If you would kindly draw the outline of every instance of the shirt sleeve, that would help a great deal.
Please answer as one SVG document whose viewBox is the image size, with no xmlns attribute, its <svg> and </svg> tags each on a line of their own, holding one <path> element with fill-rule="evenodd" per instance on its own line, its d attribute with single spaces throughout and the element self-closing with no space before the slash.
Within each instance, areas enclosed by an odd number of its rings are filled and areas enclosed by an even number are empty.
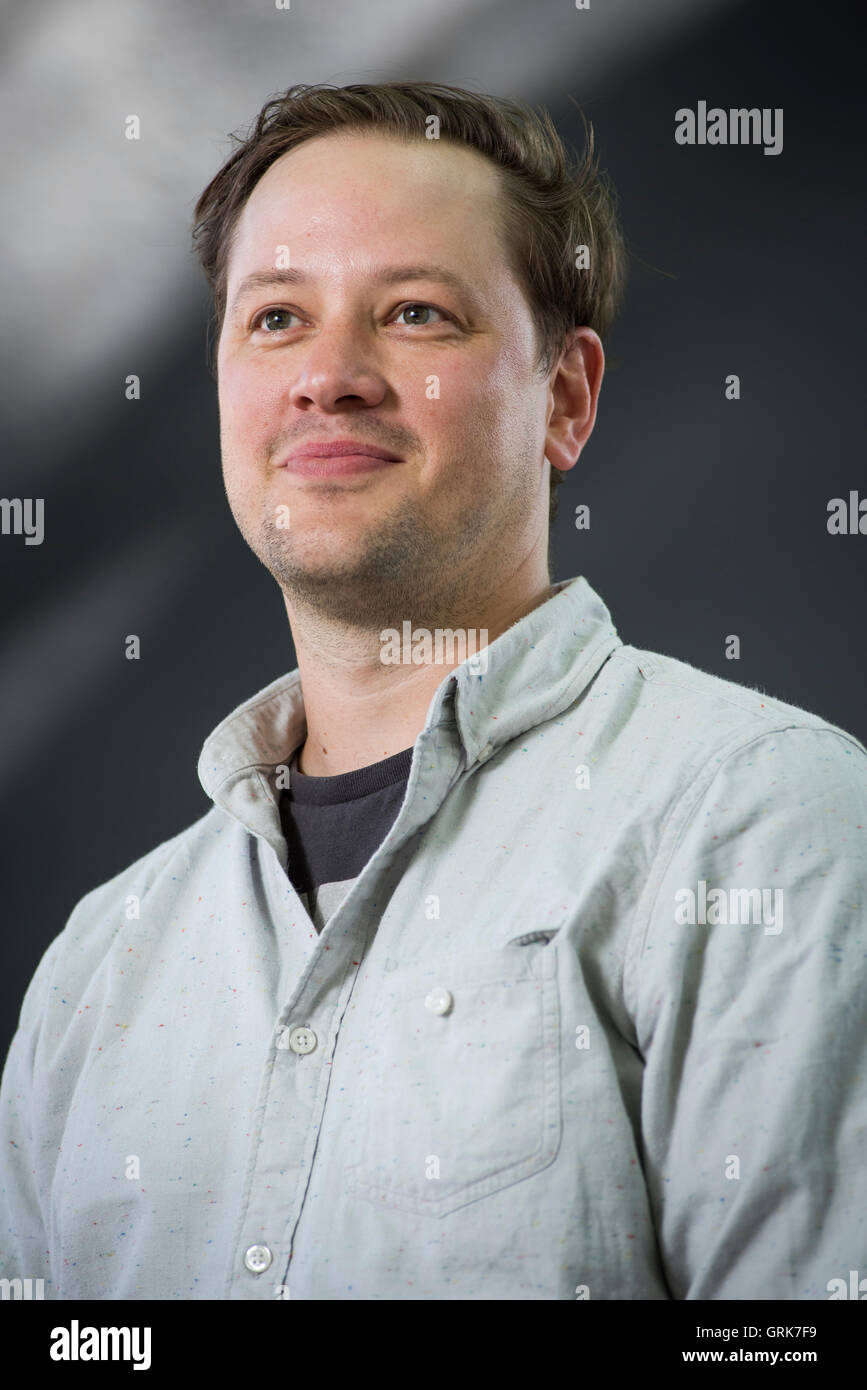
<svg viewBox="0 0 867 1390">
<path fill-rule="evenodd" d="M 25 994 L 17 1029 L 9 1049 L 0 1086 L 0 1279 L 44 1280 L 44 1298 L 55 1296 L 52 1280 L 48 1220 L 43 1204 L 57 1160 L 57 1151 L 41 1139 L 39 1042 L 46 1015 L 54 964 L 61 945 L 60 936 L 53 941 L 44 954 Z M 38 1297 L 34 1285 L 30 1296 Z"/>
<path fill-rule="evenodd" d="M 631 960 L 630 1004 L 645 1065 L 641 1106 L 643 1161 L 665 1274 L 674 1299 L 828 1300 L 854 1270 L 867 1273 L 867 753 L 857 741 L 829 728 L 794 727 L 762 735 L 711 766 L 673 811 L 657 857 L 656 881 L 648 885 L 649 913 L 634 928 L 643 935 Z"/>
</svg>

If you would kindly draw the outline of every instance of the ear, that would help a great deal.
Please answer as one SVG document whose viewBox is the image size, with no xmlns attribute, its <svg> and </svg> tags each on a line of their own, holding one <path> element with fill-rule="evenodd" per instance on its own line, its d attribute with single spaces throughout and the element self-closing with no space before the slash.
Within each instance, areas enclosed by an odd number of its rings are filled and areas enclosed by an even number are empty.
<svg viewBox="0 0 867 1390">
<path fill-rule="evenodd" d="M 551 375 L 548 399 L 548 416 L 545 455 L 552 466 L 566 472 L 576 465 L 581 451 L 593 429 L 605 363 L 601 340 L 595 331 L 586 326 L 572 330 L 565 349 Z"/>
</svg>

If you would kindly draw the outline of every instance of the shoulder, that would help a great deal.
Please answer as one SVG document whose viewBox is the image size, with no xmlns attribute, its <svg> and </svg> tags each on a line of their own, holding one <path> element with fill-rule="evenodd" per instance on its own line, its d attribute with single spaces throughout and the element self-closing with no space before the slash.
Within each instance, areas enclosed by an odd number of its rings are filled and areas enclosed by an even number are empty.
<svg viewBox="0 0 867 1390">
<path fill-rule="evenodd" d="M 832 763 L 862 777 L 867 769 L 867 749 L 854 735 L 817 714 L 776 697 L 764 689 L 750 687 L 697 668 L 673 657 L 624 645 L 611 655 L 612 671 L 619 670 L 630 685 L 637 723 L 652 726 L 657 748 L 663 748 L 670 757 L 691 762 L 696 773 L 703 763 L 709 775 L 732 757 L 751 749 L 760 756 L 770 755 L 771 747 L 792 769 L 810 764 Z"/>
<path fill-rule="evenodd" d="M 29 985 L 22 1009 L 21 1024 L 35 1023 L 47 1000 L 54 996 L 76 998 L 110 951 L 125 922 L 138 915 L 144 902 L 152 899 L 168 907 L 175 886 L 185 882 L 213 839 L 225 829 L 226 814 L 217 807 L 212 807 L 191 825 L 151 849 L 105 881 L 87 892 L 75 904 L 63 928 L 50 942 Z"/>
</svg>

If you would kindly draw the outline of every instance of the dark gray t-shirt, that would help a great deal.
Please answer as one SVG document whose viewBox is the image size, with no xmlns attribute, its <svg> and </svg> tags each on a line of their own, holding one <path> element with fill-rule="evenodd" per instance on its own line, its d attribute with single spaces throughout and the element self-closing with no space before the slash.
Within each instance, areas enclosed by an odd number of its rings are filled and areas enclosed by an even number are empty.
<svg viewBox="0 0 867 1390">
<path fill-rule="evenodd" d="M 399 811 L 404 798 L 413 752 L 411 747 L 393 756 L 347 773 L 330 776 L 301 775 L 297 767 L 298 749 L 289 763 L 289 787 L 283 789 L 280 806 L 282 829 L 288 845 L 288 875 L 319 932 L 342 902 L 357 877 L 385 837 Z"/>
</svg>

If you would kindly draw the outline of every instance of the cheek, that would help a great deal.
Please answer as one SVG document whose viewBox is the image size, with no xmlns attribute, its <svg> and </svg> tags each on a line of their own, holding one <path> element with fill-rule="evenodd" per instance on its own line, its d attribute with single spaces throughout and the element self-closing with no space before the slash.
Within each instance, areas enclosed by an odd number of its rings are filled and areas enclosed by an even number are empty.
<svg viewBox="0 0 867 1390">
<path fill-rule="evenodd" d="M 218 401 L 221 435 L 224 446 L 241 463 L 245 457 L 254 458 L 261 455 L 263 443 L 269 439 L 279 425 L 279 413 L 278 392 L 263 379 L 262 372 L 254 372 L 234 363 L 218 369 Z"/>
<path fill-rule="evenodd" d="M 243 399 L 239 374 L 235 367 L 218 364 L 218 403 L 221 433 L 224 441 L 231 441 L 243 411 Z"/>
<path fill-rule="evenodd" d="M 449 419 L 453 436 L 462 442 L 462 454 L 472 450 L 478 460 L 478 467 L 483 470 L 499 471 L 505 465 L 504 451 L 512 452 L 517 438 L 526 439 L 528 415 L 533 408 L 526 375 L 517 374 L 513 362 L 501 357 L 486 366 L 475 366 L 456 375 L 451 385 Z"/>
<path fill-rule="evenodd" d="M 465 363 L 441 369 L 436 379 L 437 399 L 428 399 L 427 378 L 423 398 L 424 417 L 452 438 L 478 434 L 481 430 L 499 432 L 504 415 L 508 412 L 515 393 L 514 377 L 497 361 Z"/>
</svg>

